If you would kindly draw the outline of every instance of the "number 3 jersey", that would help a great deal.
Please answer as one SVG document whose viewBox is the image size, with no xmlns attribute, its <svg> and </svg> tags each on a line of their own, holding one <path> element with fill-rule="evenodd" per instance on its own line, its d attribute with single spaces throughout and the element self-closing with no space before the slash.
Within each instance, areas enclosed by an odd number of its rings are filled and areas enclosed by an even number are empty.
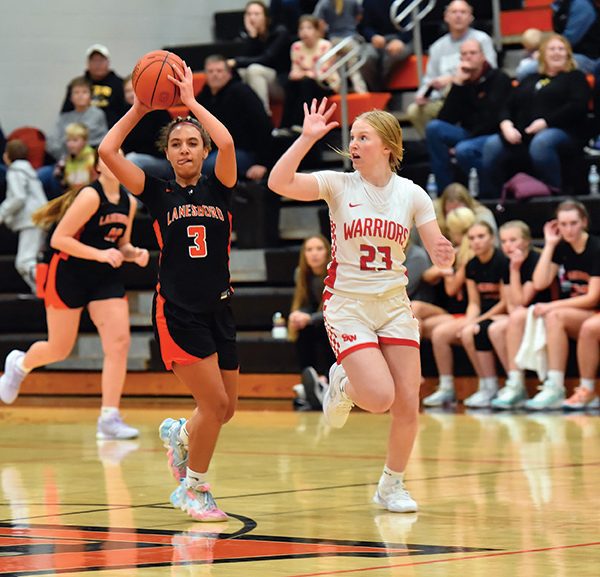
<svg viewBox="0 0 600 577">
<path fill-rule="evenodd" d="M 230 295 L 229 257 L 231 238 L 231 217 L 230 206 L 233 189 L 226 187 L 213 175 L 206 177 L 202 176 L 195 186 L 180 187 L 174 180 L 166 182 L 146 174 L 144 191 L 138 196 L 148 208 L 153 220 L 153 226 L 160 249 L 159 272 L 157 291 L 165 300 L 191 312 L 204 312 L 213 311 L 219 302 Z"/>
<path fill-rule="evenodd" d="M 436 218 L 431 199 L 423 189 L 411 181 L 393 174 L 386 186 L 377 187 L 364 180 L 359 172 L 345 173 L 330 171 L 314 172 L 319 185 L 319 197 L 328 203 L 331 223 L 332 257 L 325 283 L 335 294 L 384 295 L 395 292 L 408 283 L 405 265 L 405 249 L 413 223 L 418 227 Z"/>
</svg>

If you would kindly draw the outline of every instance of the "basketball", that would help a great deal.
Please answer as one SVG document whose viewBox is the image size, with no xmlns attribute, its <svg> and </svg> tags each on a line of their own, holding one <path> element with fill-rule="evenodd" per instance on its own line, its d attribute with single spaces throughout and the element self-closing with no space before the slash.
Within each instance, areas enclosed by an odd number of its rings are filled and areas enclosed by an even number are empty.
<svg viewBox="0 0 600 577">
<path fill-rule="evenodd" d="M 146 54 L 139 59 L 132 72 L 132 87 L 138 99 L 145 105 L 154 109 L 166 109 L 175 105 L 179 99 L 179 89 L 168 78 L 169 74 L 177 79 L 174 66 L 178 66 L 180 70 L 184 71 L 184 64 L 180 57 L 170 51 L 156 50 Z"/>
</svg>

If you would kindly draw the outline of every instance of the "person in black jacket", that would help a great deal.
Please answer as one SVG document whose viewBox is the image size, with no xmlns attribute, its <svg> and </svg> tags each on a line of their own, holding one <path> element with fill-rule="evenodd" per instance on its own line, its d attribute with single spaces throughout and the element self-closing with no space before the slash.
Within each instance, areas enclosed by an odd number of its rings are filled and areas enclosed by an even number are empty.
<svg viewBox="0 0 600 577">
<path fill-rule="evenodd" d="M 290 68 L 290 58 L 289 54 L 291 42 L 290 32 L 282 25 L 271 25 L 267 6 L 260 0 L 251 0 L 246 4 L 244 16 L 244 30 L 241 35 L 245 48 L 244 55 L 233 58 L 227 61 L 230 68 L 237 70 L 242 79 L 246 83 L 254 90 L 261 100 L 267 113 L 271 115 L 270 102 L 270 97 L 283 99 L 283 87 Z"/>
<path fill-rule="evenodd" d="M 497 131 L 501 107 L 509 94 L 511 86 L 509 77 L 499 69 L 492 68 L 487 61 L 481 45 L 477 40 L 471 39 L 463 42 L 460 48 L 460 62 L 453 79 L 453 83 L 438 117 L 427 124 L 426 131 L 426 140 L 431 162 L 431 168 L 436 180 L 439 190 L 443 190 L 455 180 L 450 151 L 454 148 L 457 165 L 467 174 L 472 167 L 481 170 L 481 150 L 488 137 Z"/>
<path fill-rule="evenodd" d="M 206 76 L 206 83 L 197 98 L 198 102 L 208 110 L 226 126 L 234 139 L 238 172 L 250 180 L 262 180 L 272 164 L 272 125 L 269 117 L 265 111 L 260 100 L 253 90 L 232 73 L 225 58 L 219 55 L 212 55 L 206 58 L 204 69 Z M 216 156 L 216 151 L 211 151 L 203 163 L 203 174 L 213 173 Z"/>
<path fill-rule="evenodd" d="M 124 98 L 123 79 L 110 69 L 110 53 L 106 46 L 99 44 L 94 44 L 86 50 L 87 66 L 84 76 L 92 86 L 92 104 L 100 108 L 105 114 L 109 129 L 122 116 L 126 108 Z M 70 86 L 69 86 L 60 112 L 67 112 L 73 110 L 73 105 L 70 99 Z"/>
<path fill-rule="evenodd" d="M 553 34 L 544 40 L 540 48 L 538 73 L 527 76 L 519 86 L 513 90 L 500 116 L 500 133 L 489 138 L 484 145 L 483 154 L 480 196 L 495 198 L 500 195 L 502 185 L 506 179 L 507 162 L 512 158 L 528 158 L 531 162 L 534 175 L 548 185 L 560 189 L 562 184 L 561 156 L 572 155 L 582 148 L 589 136 L 587 114 L 591 91 L 584 74 L 576 68 L 570 43 L 562 36 Z"/>
</svg>

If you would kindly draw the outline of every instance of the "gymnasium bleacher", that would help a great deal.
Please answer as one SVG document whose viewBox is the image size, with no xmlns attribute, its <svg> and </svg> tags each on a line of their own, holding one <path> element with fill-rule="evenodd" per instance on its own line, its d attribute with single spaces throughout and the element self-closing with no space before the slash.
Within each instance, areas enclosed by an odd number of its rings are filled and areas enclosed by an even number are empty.
<svg viewBox="0 0 600 577">
<path fill-rule="evenodd" d="M 277 310 L 287 317 L 292 297 L 294 272 L 302 240 L 311 233 L 324 232 L 325 206 L 322 202 L 300 203 L 278 198 L 262 185 L 241 185 L 234 202 L 234 241 L 231 256 L 232 281 L 235 291 L 233 306 L 238 328 L 241 369 L 241 397 L 293 398 L 291 386 L 297 382 L 298 371 L 293 343 L 271 338 L 271 318 Z M 163 369 L 159 351 L 153 336 L 150 315 L 153 288 L 156 280 L 157 247 L 149 217 L 142 207 L 135 220 L 132 242 L 151 251 L 151 263 L 145 270 L 126 263 L 123 267 L 131 311 L 132 341 L 125 395 L 187 395 L 186 391 Z M 17 236 L 0 226 L 0 358 L 4 358 L 13 347 L 24 349 L 36 340 L 45 336 L 46 327 L 43 302 L 27 294 L 27 287 L 14 269 Z M 88 317 L 84 312 L 79 339 L 71 358 L 36 372 L 24 383 L 23 394 L 100 394 L 99 375 L 102 359 L 100 342 Z M 239 55 L 240 45 L 234 39 L 241 22 L 241 12 L 215 13 L 215 41 L 208 44 L 164 47 L 183 57 L 196 73 L 196 90 L 200 90 L 203 83 L 202 67 L 206 56 L 217 52 L 231 58 Z M 551 27 L 549 0 L 526 0 L 523 9 L 516 0 L 512 9 L 502 11 L 501 26 L 507 51 L 515 45 L 517 36 L 530 25 L 546 30 Z M 496 213 L 500 225 L 505 220 L 520 219 L 528 222 L 535 238 L 540 239 L 544 222 L 551 217 L 562 197 L 534 199 L 526 203 L 507 200 L 504 213 Z M 567 192 L 577 195 L 586 205 L 592 218 L 593 234 L 600 234 L 600 198 L 586 197 L 585 166 L 572 168 L 572 173 L 585 177 L 572 179 L 573 187 Z M 400 173 L 423 186 L 430 169 L 417 144 L 407 142 L 406 164 Z M 412 56 L 390 82 L 386 102 L 392 94 L 408 93 L 417 89 L 416 59 Z M 303 168 L 342 167 L 341 158 L 323 144 L 308 158 Z M 442 33 L 441 11 L 444 4 L 440 2 L 422 23 L 425 49 Z M 473 2 L 477 18 L 475 27 L 491 31 L 491 1 L 481 0 Z M 372 95 L 351 95 L 351 117 L 384 101 Z M 435 377 L 435 367 L 429 342 L 422 345 L 423 374 L 426 378 Z M 470 369 L 463 351 L 457 350 L 457 375 L 471 375 Z M 338 133 L 330 143 L 340 146 Z M 179 108 L 171 112 L 175 115 L 184 112 Z M 59 371 L 61 379 L 50 378 Z M 495 209 L 495 202 L 488 202 L 490 208 Z M 574 375 L 574 365 L 568 369 Z"/>
</svg>

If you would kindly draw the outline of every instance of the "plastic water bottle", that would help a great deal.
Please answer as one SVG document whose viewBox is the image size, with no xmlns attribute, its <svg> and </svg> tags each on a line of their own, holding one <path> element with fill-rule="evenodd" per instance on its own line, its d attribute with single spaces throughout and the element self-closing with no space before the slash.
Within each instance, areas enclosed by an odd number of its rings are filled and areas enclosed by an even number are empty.
<svg viewBox="0 0 600 577">
<path fill-rule="evenodd" d="M 590 167 L 588 175 L 589 192 L 590 196 L 596 196 L 600 195 L 600 175 L 598 171 L 598 167 L 595 164 Z"/>
<path fill-rule="evenodd" d="M 471 167 L 468 178 L 468 189 L 471 197 L 476 198 L 479 196 L 479 179 L 477 170 L 475 167 Z"/>
<path fill-rule="evenodd" d="M 434 174 L 430 173 L 427 180 L 426 189 L 427 192 L 432 199 L 438 198 L 438 189 L 436 179 Z"/>
<path fill-rule="evenodd" d="M 285 319 L 281 312 L 275 312 L 272 319 L 273 320 L 273 324 L 271 333 L 273 338 L 278 340 L 287 338 L 287 328 Z"/>
</svg>

